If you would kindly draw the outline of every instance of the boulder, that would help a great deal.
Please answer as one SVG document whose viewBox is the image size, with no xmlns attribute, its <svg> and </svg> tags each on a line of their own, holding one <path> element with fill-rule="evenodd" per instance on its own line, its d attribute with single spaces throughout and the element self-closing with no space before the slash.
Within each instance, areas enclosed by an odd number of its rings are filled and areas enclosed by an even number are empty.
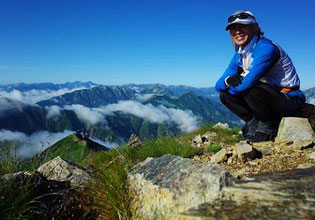
<svg viewBox="0 0 315 220">
<path fill-rule="evenodd" d="M 288 117 L 284 117 L 281 121 L 279 127 L 277 135 L 275 142 L 292 141 L 306 141 L 310 140 L 314 141 L 315 139 L 314 130 L 313 132 L 312 128 L 309 123 L 307 118 Z"/>
<path fill-rule="evenodd" d="M 256 158 L 261 157 L 261 153 L 258 151 L 245 141 L 240 141 L 239 143 L 235 144 L 235 150 L 237 154 L 239 159 L 244 160 L 252 160 Z"/>
<path fill-rule="evenodd" d="M 193 142 L 196 146 L 198 144 L 202 144 L 203 142 L 201 135 L 196 135 L 193 140 Z"/>
<path fill-rule="evenodd" d="M 223 148 L 211 157 L 211 163 L 219 163 L 224 161 L 227 160 L 227 150 L 224 148 Z"/>
<path fill-rule="evenodd" d="M 137 147 L 143 145 L 143 141 L 135 134 L 132 134 L 129 139 L 127 145 L 130 146 Z"/>
<path fill-rule="evenodd" d="M 219 219 L 305 219 L 314 219 L 315 213 L 315 168 L 290 170 L 283 172 L 262 174 L 250 177 L 245 180 L 238 181 L 233 186 L 227 186 L 222 189 L 222 198 L 210 203 L 205 203 L 198 206 L 183 213 L 176 215 L 172 219 L 176 220 Z"/>
<path fill-rule="evenodd" d="M 215 132 L 211 132 L 210 131 L 206 132 L 203 136 L 202 134 L 202 138 L 203 142 L 208 143 L 210 144 L 213 140 L 214 138 L 218 136 L 219 135 Z"/>
<path fill-rule="evenodd" d="M 192 207 L 196 206 L 202 203 L 212 201 L 220 197 L 222 187 L 231 184 L 233 178 L 221 167 L 217 165 L 179 157 L 172 155 L 166 155 L 154 159 L 150 158 L 132 168 L 128 174 L 128 183 L 130 195 L 132 199 L 131 204 L 131 211 L 134 219 L 158 219 L 162 218 L 171 219 L 173 214 L 185 211 Z"/>
<path fill-rule="evenodd" d="M 89 174 L 88 174 L 84 171 L 73 164 L 71 164 L 68 162 L 62 159 L 59 156 L 49 161 L 38 168 L 37 171 L 47 178 L 48 180 L 63 181 L 69 181 L 72 187 L 81 187 L 85 185 L 88 181 L 90 178 Z"/>
<path fill-rule="evenodd" d="M 219 122 L 217 124 L 213 126 L 214 128 L 227 129 L 229 128 L 229 125 L 227 123 L 223 123 Z"/>
</svg>

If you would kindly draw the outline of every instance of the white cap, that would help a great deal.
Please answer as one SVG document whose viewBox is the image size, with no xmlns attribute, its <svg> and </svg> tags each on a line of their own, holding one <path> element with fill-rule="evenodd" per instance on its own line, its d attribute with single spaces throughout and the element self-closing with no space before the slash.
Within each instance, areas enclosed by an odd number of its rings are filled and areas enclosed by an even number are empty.
<svg viewBox="0 0 315 220">
<path fill-rule="evenodd" d="M 234 16 L 236 16 L 242 13 L 244 13 L 250 15 L 249 17 L 245 19 L 241 19 L 237 17 L 236 18 L 236 19 L 231 22 L 229 22 L 226 28 L 226 30 L 229 30 L 231 25 L 234 24 L 243 24 L 245 25 L 257 23 L 254 16 L 252 12 L 247 10 L 240 10 L 235 12 L 229 17 Z"/>
</svg>

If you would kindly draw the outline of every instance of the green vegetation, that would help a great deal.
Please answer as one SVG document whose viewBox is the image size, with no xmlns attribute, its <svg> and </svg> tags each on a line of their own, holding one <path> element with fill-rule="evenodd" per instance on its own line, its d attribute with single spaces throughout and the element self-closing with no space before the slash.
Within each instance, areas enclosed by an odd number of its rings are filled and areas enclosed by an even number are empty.
<svg viewBox="0 0 315 220">
<path fill-rule="evenodd" d="M 240 128 L 226 129 L 217 128 L 213 128 L 213 124 L 208 123 L 203 126 L 192 133 L 182 135 L 180 138 L 183 142 L 188 142 L 194 138 L 197 135 L 201 134 L 201 135 L 206 133 L 207 132 L 215 132 L 219 135 L 213 138 L 213 142 L 218 143 L 223 143 L 231 145 L 237 143 L 241 137 L 241 135 L 239 135 Z"/>
<path fill-rule="evenodd" d="M 47 149 L 43 152 L 32 159 L 36 166 L 37 167 L 49 161 L 57 156 L 59 156 L 62 158 L 66 159 L 75 163 L 81 166 L 87 166 L 88 164 L 89 157 L 92 152 L 92 148 L 91 150 L 87 145 L 86 141 L 82 140 L 79 139 L 76 134 L 72 134 L 54 144 L 53 146 Z"/>
<path fill-rule="evenodd" d="M 131 154 L 131 148 L 124 147 L 118 150 L 113 149 L 107 152 L 100 152 L 93 155 L 93 159 L 92 174 L 94 180 L 87 189 L 87 196 L 92 198 L 93 206 L 100 210 L 99 219 L 129 219 L 130 214 L 129 211 L 130 200 L 128 194 L 126 182 L 128 170 L 132 167 Z"/>
<path fill-rule="evenodd" d="M 136 162 L 139 162 L 144 160 L 148 157 L 158 157 L 162 156 L 166 154 L 170 154 L 177 155 L 183 157 L 191 157 L 197 153 L 196 150 L 187 143 L 183 144 L 179 143 L 178 141 L 173 138 L 159 138 L 147 142 L 140 148 L 136 151 L 134 153 L 133 157 Z"/>
<path fill-rule="evenodd" d="M 206 149 L 206 151 L 214 153 L 216 153 L 222 149 L 222 146 L 218 145 L 214 145 L 216 144 L 212 145 L 209 145 Z"/>
<path fill-rule="evenodd" d="M 106 151 L 93 151 L 87 147 L 87 142 L 78 138 L 75 134 L 71 135 L 60 141 L 32 160 L 37 166 L 53 158 L 58 155 L 64 159 L 73 161 L 89 170 L 93 180 L 86 190 L 81 192 L 92 203 L 88 205 L 99 210 L 99 219 L 131 219 L 130 208 L 130 204 L 131 200 L 126 183 L 128 171 L 133 166 L 149 157 L 159 157 L 165 154 L 171 154 L 191 158 L 198 153 L 190 144 L 195 135 L 203 134 L 209 131 L 217 132 L 218 136 L 214 138 L 214 144 L 208 146 L 205 151 L 215 152 L 219 151 L 224 144 L 233 144 L 237 142 L 240 137 L 237 129 L 214 129 L 210 123 L 190 134 L 186 134 L 176 138 L 164 137 L 148 140 L 145 144 L 140 147 L 131 147 L 123 146 L 118 149 L 113 149 Z M 8 203 L 1 200 L 0 205 L 0 210 L 6 210 L 6 216 L 9 218 L 22 218 L 25 213 L 25 209 L 31 207 L 26 205 L 32 200 L 28 186 L 21 188 L 16 188 L 2 184 L 0 187 L 0 192 L 7 199 L 12 199 L 13 202 Z M 7 173 L 16 172 L 22 169 L 22 162 L 15 159 L 12 153 L 6 155 L 6 157 L 2 156 L 0 171 L 2 175 Z M 7 148 L 1 148 L 2 151 Z M 22 207 L 21 211 L 18 207 Z"/>
<path fill-rule="evenodd" d="M 19 169 L 19 163 L 16 159 L 15 152 L 15 147 L 13 143 L 10 143 L 6 142 L 4 143 L 0 143 L 0 175 L 4 175 L 4 174 L 17 172 Z"/>
<path fill-rule="evenodd" d="M 21 187 L 16 187 L 14 183 L 6 181 L 0 177 L 0 215 L 1 219 L 24 219 L 29 216 L 28 212 L 37 210 L 36 208 L 30 205 L 33 198 L 32 196 L 31 189 L 29 182 L 27 180 Z M 15 173 L 21 171 L 28 170 L 31 166 L 30 162 L 25 161 L 21 161 L 17 159 L 16 154 L 16 142 L 0 142 L 0 176 L 11 173 Z"/>
<path fill-rule="evenodd" d="M 35 206 L 34 197 L 32 191 L 32 186 L 29 182 L 25 182 L 23 186 L 16 187 L 15 183 L 9 183 L 6 181 L 0 180 L 0 196 L 1 194 L 0 203 L 0 213 L 1 219 L 30 219 L 29 217 L 33 211 L 33 213 L 40 212 L 39 208 Z"/>
<path fill-rule="evenodd" d="M 7 142 L 1 142 L 0 140 L 0 176 L 10 173 L 15 173 L 21 171 L 25 171 L 31 169 L 32 169 L 33 164 L 29 161 L 22 161 L 18 159 L 16 154 L 18 143 L 16 142 L 11 142 L 5 141 Z"/>
</svg>

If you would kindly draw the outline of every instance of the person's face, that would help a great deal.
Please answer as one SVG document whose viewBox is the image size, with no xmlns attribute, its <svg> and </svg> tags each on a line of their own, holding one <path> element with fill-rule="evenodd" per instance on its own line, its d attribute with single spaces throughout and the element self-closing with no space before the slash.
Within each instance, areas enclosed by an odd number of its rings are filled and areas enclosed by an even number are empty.
<svg viewBox="0 0 315 220">
<path fill-rule="evenodd" d="M 250 25 L 235 24 L 230 27 L 230 35 L 233 42 L 239 46 L 240 46 L 243 48 L 249 43 L 252 37 L 255 33 L 254 29 L 253 31 L 253 27 L 254 26 Z"/>
</svg>

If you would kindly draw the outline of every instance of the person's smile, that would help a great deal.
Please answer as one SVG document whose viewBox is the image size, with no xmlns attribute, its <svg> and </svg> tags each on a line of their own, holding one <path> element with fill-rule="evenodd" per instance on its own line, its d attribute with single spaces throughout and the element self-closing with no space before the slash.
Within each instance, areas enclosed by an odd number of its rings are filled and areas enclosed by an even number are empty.
<svg viewBox="0 0 315 220">
<path fill-rule="evenodd" d="M 230 29 L 230 35 L 232 39 L 233 42 L 240 46 L 245 47 L 247 43 L 248 43 L 250 39 L 253 34 L 249 26 L 242 25 L 236 24 L 237 25 L 233 25 Z"/>
</svg>

